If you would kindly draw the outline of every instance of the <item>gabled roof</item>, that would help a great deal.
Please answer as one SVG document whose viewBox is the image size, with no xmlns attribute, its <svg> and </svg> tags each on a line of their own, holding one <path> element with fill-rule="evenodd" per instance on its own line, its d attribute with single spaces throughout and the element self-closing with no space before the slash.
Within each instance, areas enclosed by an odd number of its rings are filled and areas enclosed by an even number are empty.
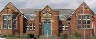
<svg viewBox="0 0 96 39">
<path fill-rule="evenodd" d="M 94 14 L 94 13 L 84 1 L 75 11 L 73 14 L 75 13 L 79 14 L 77 13 L 83 13 L 83 8 L 84 10 L 84 14 L 88 13 L 93 14 Z"/>
<path fill-rule="evenodd" d="M 9 9 L 14 12 L 20 12 L 21 13 L 10 1 L 4 8 L 1 12 L 6 9 Z"/>
<path fill-rule="evenodd" d="M 40 10 L 46 12 L 47 11 L 48 12 L 53 11 L 48 5 L 42 10 Z"/>
<path fill-rule="evenodd" d="M 59 14 L 59 19 L 68 19 L 73 12 L 74 12 L 74 9 L 51 9 L 54 11 L 60 11 L 58 12 Z M 30 17 L 31 14 L 35 14 L 35 11 L 41 11 L 43 9 L 19 9 L 25 16 L 27 19 L 31 19 L 34 18 L 34 15 L 33 15 Z M 28 16 L 28 14 L 29 14 L 29 15 Z"/>
</svg>

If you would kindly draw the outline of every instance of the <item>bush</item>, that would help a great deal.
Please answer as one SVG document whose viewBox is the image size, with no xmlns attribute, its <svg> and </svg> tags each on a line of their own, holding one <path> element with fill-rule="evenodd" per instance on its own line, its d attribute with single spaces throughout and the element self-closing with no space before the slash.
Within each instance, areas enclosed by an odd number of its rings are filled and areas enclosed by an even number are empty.
<svg viewBox="0 0 96 39">
<path fill-rule="evenodd" d="M 92 36 L 92 37 L 89 38 L 91 39 L 96 39 L 96 36 Z"/>
<path fill-rule="evenodd" d="M 60 35 L 61 39 L 67 39 L 68 38 L 68 34 L 62 34 Z"/>
<path fill-rule="evenodd" d="M 78 37 L 72 36 L 74 37 L 70 37 L 67 39 L 84 39 L 82 37 Z"/>
<path fill-rule="evenodd" d="M 74 33 L 75 37 L 81 37 L 81 35 L 77 32 Z"/>
<path fill-rule="evenodd" d="M 58 39 L 56 37 L 51 35 L 48 37 L 44 35 L 43 35 L 38 38 L 40 39 Z"/>
</svg>

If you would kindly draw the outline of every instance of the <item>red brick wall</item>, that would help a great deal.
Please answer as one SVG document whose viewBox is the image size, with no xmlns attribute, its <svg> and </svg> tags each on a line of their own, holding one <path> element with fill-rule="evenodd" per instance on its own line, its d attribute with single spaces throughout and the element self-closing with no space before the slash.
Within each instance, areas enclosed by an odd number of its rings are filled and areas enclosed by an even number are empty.
<svg viewBox="0 0 96 39">
<path fill-rule="evenodd" d="M 39 35 L 39 31 L 40 33 L 39 28 L 40 19 L 39 16 L 40 18 L 40 13 L 38 12 L 36 12 L 35 24 L 35 35 Z"/>
</svg>

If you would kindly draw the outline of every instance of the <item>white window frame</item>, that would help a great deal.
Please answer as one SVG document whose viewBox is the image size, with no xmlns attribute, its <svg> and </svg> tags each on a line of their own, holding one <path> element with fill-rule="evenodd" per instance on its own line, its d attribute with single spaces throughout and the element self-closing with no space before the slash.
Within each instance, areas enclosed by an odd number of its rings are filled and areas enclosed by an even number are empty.
<svg viewBox="0 0 96 39">
<path fill-rule="evenodd" d="M 30 26 L 25 26 L 27 27 L 26 30 L 35 30 L 34 27 L 36 27 L 32 24 L 31 26 L 29 25 Z M 31 27 L 32 29 L 29 28 Z"/>
<path fill-rule="evenodd" d="M 7 22 L 7 28 L 2 27 L 4 28 L 2 29 L 13 29 L 11 28 L 13 27 L 9 28 L 8 21 L 9 20 L 11 20 L 12 16 L 11 18 L 11 14 L 3 14 L 3 21 L 6 20 Z M 4 19 L 4 16 L 8 16 L 6 17 L 10 16 L 10 19 L 8 18 L 9 19 Z M 4 26 L 4 21 L 3 24 Z M 11 24 L 10 25 L 11 27 Z"/>
<path fill-rule="evenodd" d="M 62 28 L 62 30 L 69 30 L 65 28 L 70 26 L 66 25 L 63 25 Z"/>
<path fill-rule="evenodd" d="M 13 29 L 9 27 L 11 27 L 11 25 L 9 26 L 8 24 L 8 29 Z"/>
<path fill-rule="evenodd" d="M 25 26 L 28 28 L 25 30 L 29 30 L 29 26 Z"/>
</svg>

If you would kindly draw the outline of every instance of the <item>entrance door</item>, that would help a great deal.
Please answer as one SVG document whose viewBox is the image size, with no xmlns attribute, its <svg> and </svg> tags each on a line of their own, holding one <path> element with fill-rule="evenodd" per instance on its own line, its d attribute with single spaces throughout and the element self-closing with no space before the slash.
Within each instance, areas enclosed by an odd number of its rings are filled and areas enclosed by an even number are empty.
<svg viewBox="0 0 96 39">
<path fill-rule="evenodd" d="M 43 34 L 46 35 L 51 35 L 51 22 L 43 22 Z"/>
</svg>

